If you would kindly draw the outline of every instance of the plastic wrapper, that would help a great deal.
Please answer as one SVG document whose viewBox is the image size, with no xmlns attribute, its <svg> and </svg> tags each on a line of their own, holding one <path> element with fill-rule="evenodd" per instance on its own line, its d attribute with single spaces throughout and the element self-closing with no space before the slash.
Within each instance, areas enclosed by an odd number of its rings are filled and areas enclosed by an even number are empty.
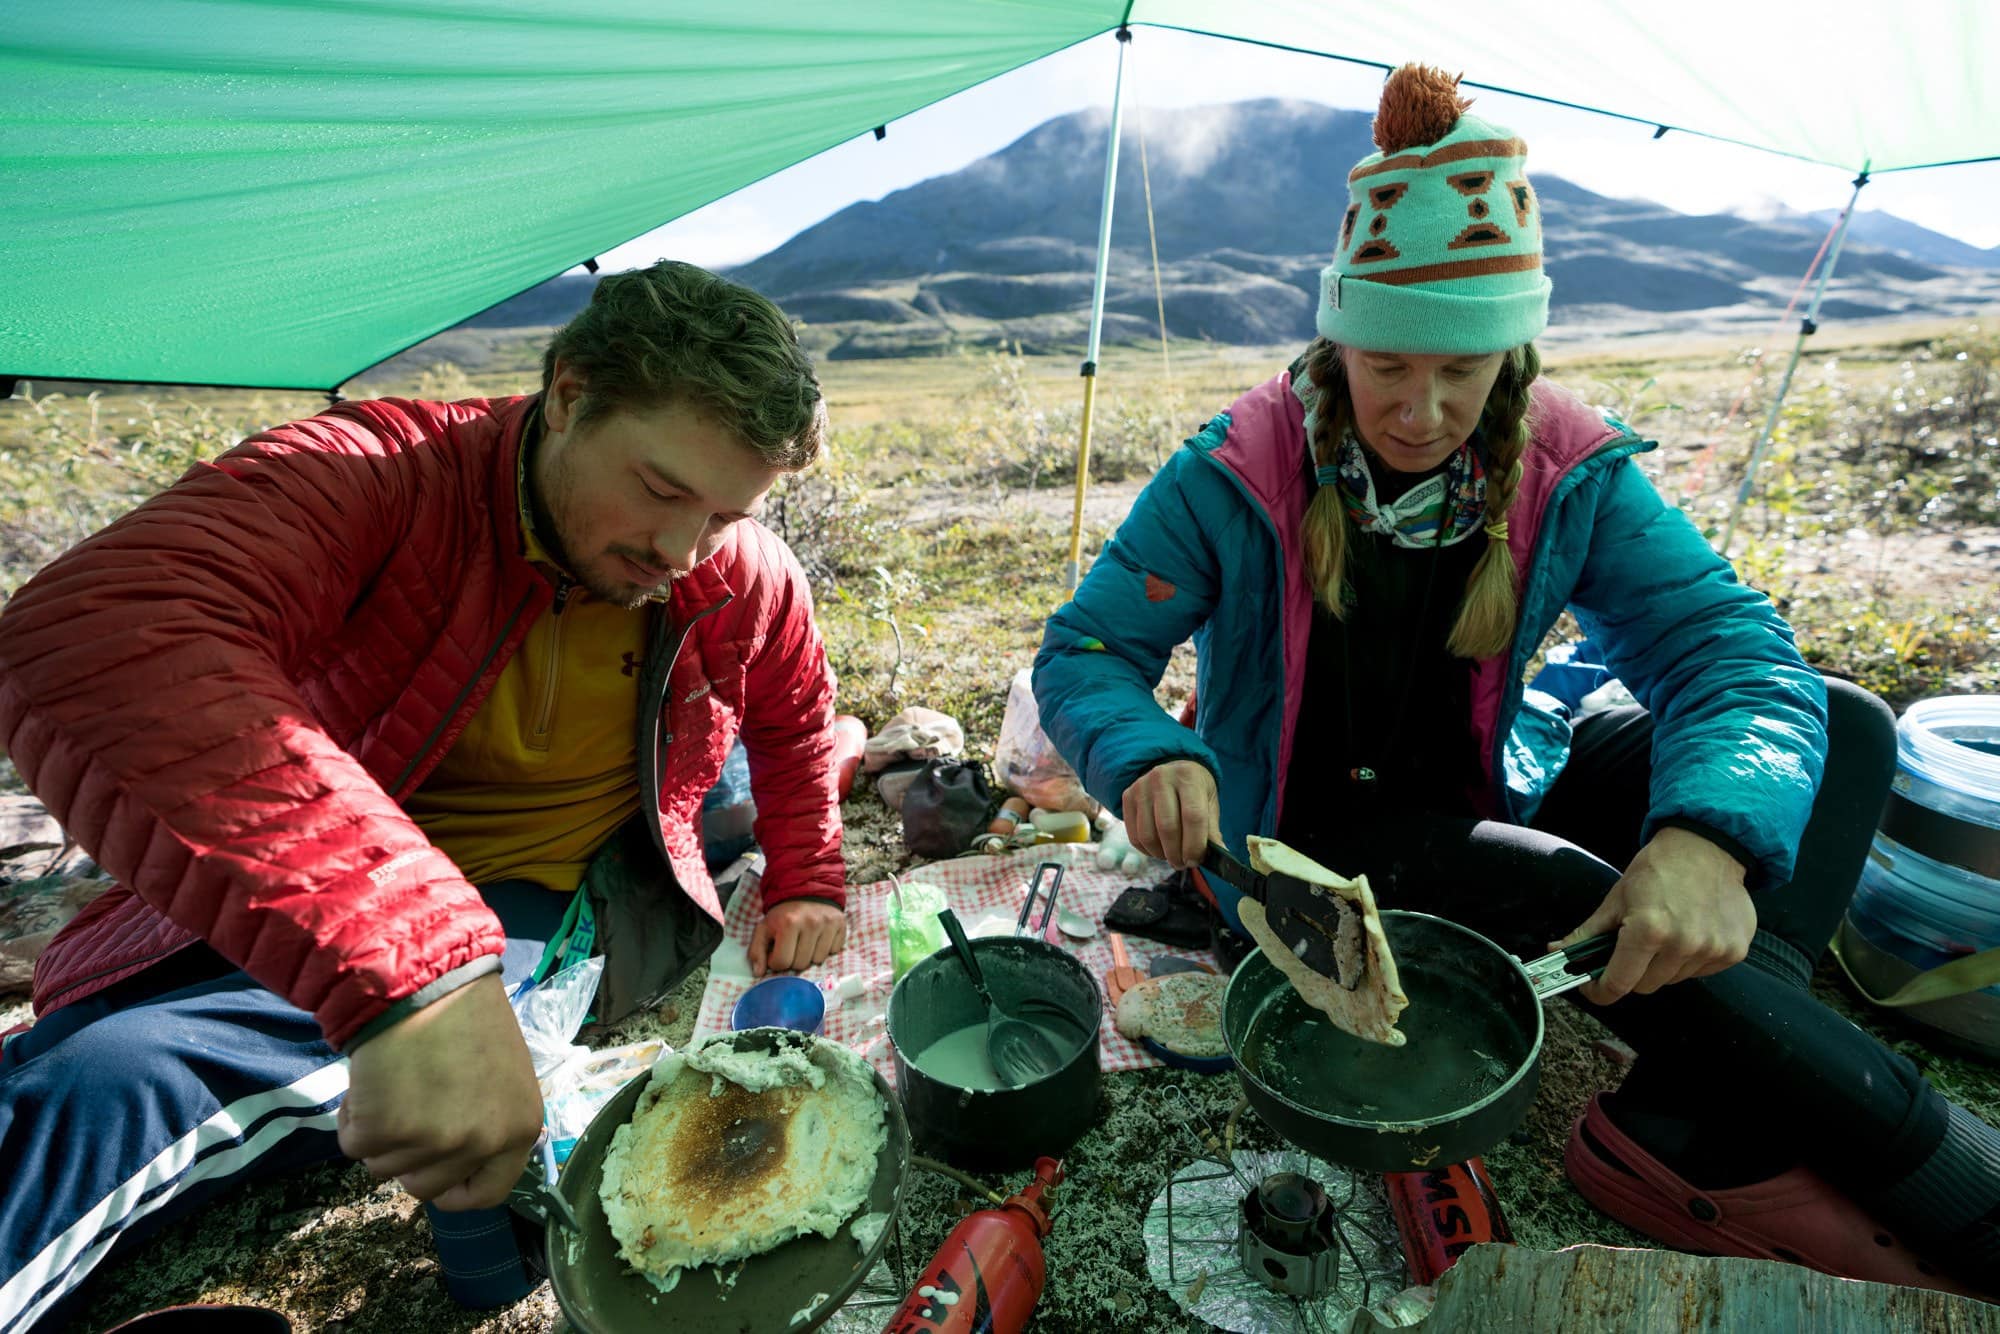
<svg viewBox="0 0 2000 1334">
<path fill-rule="evenodd" d="M 544 1101 L 544 1117 L 558 1162 L 564 1161 L 598 1109 L 634 1076 L 645 1073 L 666 1047 L 664 1041 L 652 1040 L 597 1052 L 572 1041 L 589 1014 L 596 995 L 604 960 L 596 955 L 517 990 L 511 1001 L 531 1056 Z"/>
<path fill-rule="evenodd" d="M 1082 811 L 1093 816 L 1101 807 L 1083 788 L 1076 772 L 1059 753 L 1039 725 L 1039 714 L 1032 690 L 1030 669 L 1021 669 L 1012 679 L 993 762 L 995 774 L 1004 788 L 1026 799 L 1034 806 L 1063 811 Z"/>
<path fill-rule="evenodd" d="M 658 1059 L 670 1050 L 664 1040 L 652 1039 L 600 1051 L 579 1048 L 583 1055 L 565 1063 L 541 1081 L 547 1124 L 557 1162 L 565 1161 L 597 1112 L 632 1079 L 646 1075 Z"/>
</svg>

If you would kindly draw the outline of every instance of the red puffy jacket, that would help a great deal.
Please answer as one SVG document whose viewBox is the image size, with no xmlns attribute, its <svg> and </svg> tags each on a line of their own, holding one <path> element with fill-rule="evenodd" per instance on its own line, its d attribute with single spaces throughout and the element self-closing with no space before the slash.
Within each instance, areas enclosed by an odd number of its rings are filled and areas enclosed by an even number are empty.
<svg viewBox="0 0 2000 1334">
<path fill-rule="evenodd" d="M 502 930 L 475 890 L 400 809 L 472 717 L 554 589 L 520 553 L 515 458 L 531 398 L 441 404 L 393 400 L 348 403 L 251 438 L 66 553 L 20 589 L 0 617 L 0 744 L 57 819 L 119 884 L 74 919 L 45 950 L 35 971 L 34 1006 L 43 1014 L 128 976 L 199 939 L 317 1019 L 336 1047 L 400 999 L 503 948 Z M 640 687 L 665 700 L 664 717 L 641 706 L 640 784 L 658 792 L 655 848 L 673 874 L 653 877 L 682 920 L 712 945 L 721 911 L 702 856 L 699 809 L 740 726 L 751 761 L 767 902 L 806 895 L 844 904 L 838 804 L 830 761 L 833 684 L 801 568 L 773 533 L 744 521 L 705 564 L 676 582 Z M 663 939 L 658 922 L 620 925 L 632 953 Z"/>
</svg>

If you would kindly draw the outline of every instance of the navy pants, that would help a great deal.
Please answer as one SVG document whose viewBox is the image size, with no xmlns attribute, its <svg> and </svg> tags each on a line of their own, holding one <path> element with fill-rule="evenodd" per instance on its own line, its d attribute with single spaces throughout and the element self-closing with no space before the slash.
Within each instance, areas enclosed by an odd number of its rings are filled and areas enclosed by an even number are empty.
<svg viewBox="0 0 2000 1334">
<path fill-rule="evenodd" d="M 32 1328 L 109 1255 L 243 1180 L 293 1171 L 340 1157 L 334 1116 L 347 1088 L 347 1063 L 326 1044 L 315 1020 L 199 945 L 107 990 L 58 1010 L 0 1048 L 0 1334 Z M 482 889 L 507 931 L 503 978 L 509 987 L 530 975 L 562 921 L 569 897 L 517 880 Z"/>
</svg>

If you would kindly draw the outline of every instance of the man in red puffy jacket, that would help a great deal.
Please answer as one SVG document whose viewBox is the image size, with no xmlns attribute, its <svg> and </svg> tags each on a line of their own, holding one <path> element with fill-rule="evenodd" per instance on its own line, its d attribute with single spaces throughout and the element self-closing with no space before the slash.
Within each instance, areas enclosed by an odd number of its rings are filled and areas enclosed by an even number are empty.
<svg viewBox="0 0 2000 1334">
<path fill-rule="evenodd" d="M 604 278 L 588 308 L 552 340 L 539 395 L 444 404 L 391 400 L 348 403 L 251 438 L 64 555 L 18 592 L 0 619 L 0 744 L 53 813 L 118 883 L 50 943 L 35 973 L 36 1024 L 0 1051 L 0 1332 L 32 1325 L 110 1249 L 234 1180 L 345 1153 L 445 1210 L 495 1206 L 518 1178 L 541 1121 L 539 1089 L 504 988 L 569 957 L 604 955 L 597 1015 L 609 1022 L 659 1000 L 720 940 L 722 909 L 701 857 L 700 806 L 739 733 L 749 755 L 766 871 L 752 969 L 806 968 L 841 947 L 845 898 L 831 732 L 833 682 L 798 562 L 753 516 L 779 477 L 812 464 L 824 444 L 825 410 L 813 371 L 781 312 L 757 294 L 685 264 Z"/>
</svg>

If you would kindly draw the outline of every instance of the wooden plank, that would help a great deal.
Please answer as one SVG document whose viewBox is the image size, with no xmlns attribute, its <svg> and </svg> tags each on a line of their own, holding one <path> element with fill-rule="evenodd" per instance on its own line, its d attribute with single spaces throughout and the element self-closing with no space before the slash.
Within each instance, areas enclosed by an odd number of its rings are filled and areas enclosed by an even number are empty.
<svg viewBox="0 0 2000 1334">
<path fill-rule="evenodd" d="M 1347 1334 L 1368 1334 L 1400 1327 L 1439 1331 L 1523 1332 L 1699 1331 L 1728 1334 L 1756 1331 L 1862 1334 L 1920 1330 L 1927 1334 L 1984 1334 L 2000 1330 L 2000 1306 L 1935 1291 L 1837 1278 L 1777 1261 L 1697 1256 L 1664 1250 L 1579 1246 L 1552 1253 L 1495 1243 L 1472 1246 L 1436 1284 L 1434 1307 L 1416 1326 L 1389 1324 L 1367 1311 L 1357 1312 Z"/>
</svg>

